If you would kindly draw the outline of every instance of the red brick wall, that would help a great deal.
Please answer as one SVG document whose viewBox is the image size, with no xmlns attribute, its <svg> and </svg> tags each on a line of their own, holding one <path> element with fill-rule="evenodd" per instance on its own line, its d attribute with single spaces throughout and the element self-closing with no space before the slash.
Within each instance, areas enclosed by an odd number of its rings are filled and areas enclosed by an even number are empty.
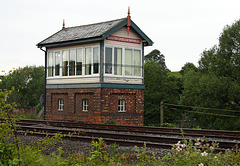
<svg viewBox="0 0 240 166">
<path fill-rule="evenodd" d="M 51 120 L 77 121 L 81 121 L 87 123 L 105 124 L 108 123 L 123 125 L 143 126 L 144 97 L 144 90 L 140 89 L 125 89 L 103 88 L 87 88 L 85 89 L 48 89 L 46 99 L 46 119 Z M 118 112 L 118 100 L 124 99 L 126 103 L 126 112 Z M 82 110 L 82 100 L 86 98 L 89 102 L 89 111 L 86 112 Z M 63 98 L 64 102 L 64 110 L 59 112 L 58 107 L 58 100 Z"/>
</svg>

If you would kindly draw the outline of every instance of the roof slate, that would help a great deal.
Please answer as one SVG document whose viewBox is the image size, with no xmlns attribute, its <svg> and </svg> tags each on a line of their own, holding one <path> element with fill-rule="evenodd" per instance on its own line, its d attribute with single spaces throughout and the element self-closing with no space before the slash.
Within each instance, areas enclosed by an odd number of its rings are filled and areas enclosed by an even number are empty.
<svg viewBox="0 0 240 166">
<path fill-rule="evenodd" d="M 91 38 L 100 36 L 104 34 L 119 24 L 125 20 L 127 19 L 125 18 L 121 18 L 123 19 L 120 19 L 104 22 L 93 24 L 86 25 L 73 27 L 64 28 L 46 39 L 39 43 L 38 44 L 38 45 L 42 45 L 54 43 L 69 41 L 85 39 L 87 38 Z"/>
</svg>

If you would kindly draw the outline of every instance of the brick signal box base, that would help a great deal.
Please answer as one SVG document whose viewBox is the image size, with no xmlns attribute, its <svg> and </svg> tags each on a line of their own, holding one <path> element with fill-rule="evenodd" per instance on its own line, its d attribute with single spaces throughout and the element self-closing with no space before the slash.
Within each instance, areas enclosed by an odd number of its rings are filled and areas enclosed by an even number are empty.
<svg viewBox="0 0 240 166">
<path fill-rule="evenodd" d="M 144 109 L 144 89 L 131 89 L 109 88 L 78 88 L 71 89 L 47 89 L 46 96 L 46 120 L 71 121 L 80 121 L 85 123 L 106 124 L 128 125 L 131 126 L 144 126 L 144 119 L 143 115 Z M 125 112 L 118 112 L 118 101 L 122 99 L 125 100 Z M 89 101 L 89 111 L 83 111 L 82 101 L 86 99 Z M 64 107 L 63 111 L 58 110 L 59 106 L 59 99 L 64 99 Z"/>
</svg>

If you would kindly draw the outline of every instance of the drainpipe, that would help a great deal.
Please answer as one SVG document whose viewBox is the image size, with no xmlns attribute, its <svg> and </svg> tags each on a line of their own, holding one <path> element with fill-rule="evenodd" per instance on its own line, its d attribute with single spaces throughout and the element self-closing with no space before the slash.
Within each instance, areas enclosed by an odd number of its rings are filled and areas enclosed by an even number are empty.
<svg viewBox="0 0 240 166">
<path fill-rule="evenodd" d="M 47 49 L 45 50 L 42 49 L 42 47 L 39 48 L 45 53 L 45 79 L 44 86 L 45 84 L 44 89 L 44 108 L 43 115 L 43 119 L 46 120 L 46 85 L 47 71 Z"/>
</svg>

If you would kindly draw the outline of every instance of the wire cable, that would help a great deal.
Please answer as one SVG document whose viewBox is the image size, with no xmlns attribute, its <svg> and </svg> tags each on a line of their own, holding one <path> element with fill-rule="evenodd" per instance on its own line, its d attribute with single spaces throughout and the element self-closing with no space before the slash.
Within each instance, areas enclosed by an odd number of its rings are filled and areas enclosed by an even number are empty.
<svg viewBox="0 0 240 166">
<path fill-rule="evenodd" d="M 180 105 L 174 104 L 164 103 L 164 105 L 174 106 L 181 107 L 191 108 L 202 109 L 210 110 L 223 111 L 232 112 L 236 112 L 240 113 L 240 111 L 239 110 L 235 110 L 221 109 L 212 108 L 200 107 L 192 106 Z"/>
<path fill-rule="evenodd" d="M 210 115 L 219 116 L 229 117 L 240 118 L 240 116 L 226 115 L 219 114 L 207 113 L 196 111 L 192 111 L 182 110 L 184 111 L 193 113 L 202 114 Z"/>
</svg>

